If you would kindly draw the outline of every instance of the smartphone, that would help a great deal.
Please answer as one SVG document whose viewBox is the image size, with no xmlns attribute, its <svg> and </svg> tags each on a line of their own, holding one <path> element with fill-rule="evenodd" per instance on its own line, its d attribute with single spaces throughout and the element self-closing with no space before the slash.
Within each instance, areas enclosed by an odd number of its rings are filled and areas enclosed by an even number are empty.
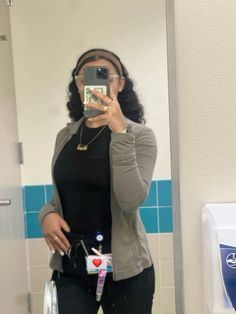
<svg viewBox="0 0 236 314">
<path fill-rule="evenodd" d="M 91 88 L 97 90 L 103 94 L 109 96 L 109 68 L 108 68 L 104 66 L 89 66 L 91 67 L 86 67 L 84 70 L 84 91 L 83 89 L 84 100 L 93 103 L 102 103 L 102 101 L 92 94 L 91 93 L 89 89 Z M 98 110 L 89 108 L 84 105 L 84 116 L 89 118 L 90 117 L 96 116 L 100 114 L 102 114 L 105 112 Z"/>
</svg>

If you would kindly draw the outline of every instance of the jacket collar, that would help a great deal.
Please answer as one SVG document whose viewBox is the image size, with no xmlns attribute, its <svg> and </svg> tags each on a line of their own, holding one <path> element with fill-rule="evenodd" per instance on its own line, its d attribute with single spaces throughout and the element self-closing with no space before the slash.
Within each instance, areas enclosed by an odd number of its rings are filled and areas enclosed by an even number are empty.
<svg viewBox="0 0 236 314">
<path fill-rule="evenodd" d="M 77 121 L 73 121 L 69 123 L 67 123 L 67 127 L 70 135 L 73 135 L 77 133 L 79 128 L 85 119 L 84 115 L 83 117 L 82 117 Z"/>
</svg>

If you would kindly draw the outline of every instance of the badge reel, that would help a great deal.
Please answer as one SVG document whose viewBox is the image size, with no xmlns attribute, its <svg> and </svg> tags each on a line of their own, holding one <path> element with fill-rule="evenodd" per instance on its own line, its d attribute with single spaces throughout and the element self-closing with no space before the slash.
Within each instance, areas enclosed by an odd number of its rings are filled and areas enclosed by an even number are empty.
<svg viewBox="0 0 236 314">
<path fill-rule="evenodd" d="M 99 241 L 99 246 L 98 250 L 102 255 L 102 246 L 101 242 L 102 242 L 104 238 L 102 234 L 99 232 L 98 232 L 96 236 L 96 239 L 98 243 Z"/>
</svg>

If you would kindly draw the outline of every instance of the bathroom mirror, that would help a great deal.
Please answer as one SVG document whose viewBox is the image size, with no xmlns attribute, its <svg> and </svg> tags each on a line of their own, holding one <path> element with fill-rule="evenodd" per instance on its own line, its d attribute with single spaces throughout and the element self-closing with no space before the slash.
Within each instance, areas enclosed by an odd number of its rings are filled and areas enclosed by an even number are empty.
<svg viewBox="0 0 236 314">
<path fill-rule="evenodd" d="M 71 76 L 71 71 L 81 53 L 91 48 L 104 48 L 115 52 L 121 59 L 135 83 L 135 88 L 144 107 L 147 124 L 155 131 L 158 145 L 158 157 L 149 194 L 139 211 L 145 226 L 156 271 L 156 289 L 153 312 L 175 314 L 175 296 L 173 257 L 173 240 L 170 157 L 169 122 L 167 68 L 166 9 L 165 0 L 137 1 L 133 0 L 116 2 L 105 0 L 95 4 L 84 0 L 50 0 L 28 0 L 16 1 L 10 9 L 10 18 L 17 113 L 19 139 L 23 148 L 23 163 L 21 167 L 22 188 L 24 199 L 24 209 L 28 262 L 29 288 L 33 306 L 33 314 L 41 314 L 44 283 L 50 276 L 48 265 L 50 254 L 43 240 L 38 220 L 38 213 L 41 206 L 50 199 L 52 192 L 50 169 L 56 134 L 69 120 L 66 107 L 67 89 Z"/>
</svg>

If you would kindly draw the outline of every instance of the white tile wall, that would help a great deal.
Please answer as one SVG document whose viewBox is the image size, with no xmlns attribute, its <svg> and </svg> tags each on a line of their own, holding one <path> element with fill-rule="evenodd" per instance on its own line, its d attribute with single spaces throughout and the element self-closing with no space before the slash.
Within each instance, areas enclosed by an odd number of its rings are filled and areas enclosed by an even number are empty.
<svg viewBox="0 0 236 314">
<path fill-rule="evenodd" d="M 156 236 L 159 238 L 159 257 L 161 260 L 172 259 L 173 261 L 173 234 L 171 233 L 161 233 Z"/>
<path fill-rule="evenodd" d="M 49 255 L 49 251 L 46 242 L 42 239 L 29 239 L 31 240 L 27 240 L 28 254 L 29 260 L 29 264 L 30 266 L 37 265 L 47 265 L 48 263 Z"/>
<path fill-rule="evenodd" d="M 160 286 L 174 286 L 174 275 L 173 260 L 160 260 L 159 265 L 160 263 Z"/>
<path fill-rule="evenodd" d="M 34 293 L 42 293 L 43 289 L 44 291 L 45 282 L 50 279 L 50 273 L 51 273 L 48 266 L 46 265 L 40 265 L 38 266 L 31 266 L 29 267 L 30 281 L 31 292 Z"/>
<path fill-rule="evenodd" d="M 32 304 L 32 314 L 42 314 L 43 312 L 43 293 L 32 293 L 32 300 L 31 298 Z"/>
<path fill-rule="evenodd" d="M 174 314 L 175 312 L 175 303 L 174 288 L 173 286 L 167 287 L 164 286 L 160 288 L 160 297 L 161 301 L 160 303 L 161 313 L 164 314 Z"/>
</svg>

